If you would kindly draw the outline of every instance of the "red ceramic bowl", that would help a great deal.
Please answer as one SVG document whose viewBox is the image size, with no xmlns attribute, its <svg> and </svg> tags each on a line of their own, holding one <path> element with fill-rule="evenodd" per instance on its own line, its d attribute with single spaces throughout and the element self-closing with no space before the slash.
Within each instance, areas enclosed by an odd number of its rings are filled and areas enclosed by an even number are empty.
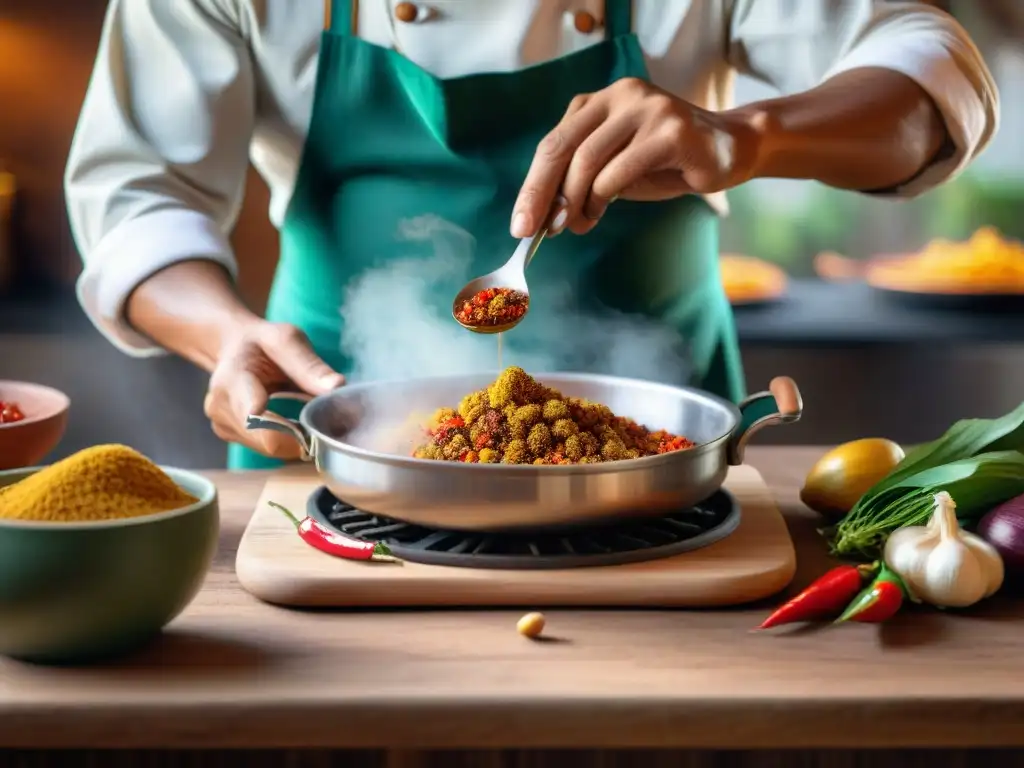
<svg viewBox="0 0 1024 768">
<path fill-rule="evenodd" d="M 65 394 L 55 389 L 41 385 L 0 379 L 0 401 L 15 403 L 25 416 L 24 420 L 0 425 L 0 470 L 14 469 L 38 465 L 60 442 L 66 429 L 70 400 Z"/>
</svg>

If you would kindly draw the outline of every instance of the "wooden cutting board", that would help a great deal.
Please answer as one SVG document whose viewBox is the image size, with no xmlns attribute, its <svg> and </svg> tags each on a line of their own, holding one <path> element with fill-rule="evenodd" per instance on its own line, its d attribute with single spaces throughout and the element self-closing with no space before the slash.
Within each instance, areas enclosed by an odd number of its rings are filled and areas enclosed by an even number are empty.
<svg viewBox="0 0 1024 768">
<path fill-rule="evenodd" d="M 236 558 L 236 572 L 242 586 L 259 599 L 279 605 L 297 607 L 589 606 L 702 607 L 742 604 L 769 596 L 788 586 L 796 570 L 795 551 L 785 523 L 760 474 L 750 466 L 732 467 L 725 485 L 742 507 L 740 526 L 725 539 L 693 552 L 635 564 L 555 570 L 494 570 L 407 563 L 400 565 L 347 561 L 321 553 L 300 540 L 291 522 L 266 503 L 271 500 L 302 515 L 309 497 L 319 484 L 314 473 L 302 470 L 285 470 L 270 477 L 241 541 Z"/>
</svg>

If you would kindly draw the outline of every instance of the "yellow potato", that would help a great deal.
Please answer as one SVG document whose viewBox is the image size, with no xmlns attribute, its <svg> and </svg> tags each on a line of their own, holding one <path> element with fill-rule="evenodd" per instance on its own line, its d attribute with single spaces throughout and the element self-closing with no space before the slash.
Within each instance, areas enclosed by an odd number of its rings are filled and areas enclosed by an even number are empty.
<svg viewBox="0 0 1024 768">
<path fill-rule="evenodd" d="M 831 519 L 839 518 L 848 513 L 863 495 L 890 472 L 905 456 L 903 449 L 893 441 L 882 438 L 867 438 L 843 444 L 831 450 L 819 459 L 808 474 L 800 494 L 801 501 L 813 510 Z"/>
<path fill-rule="evenodd" d="M 532 639 L 539 637 L 543 631 L 546 621 L 544 615 L 538 612 L 535 612 L 524 615 L 517 623 L 517 631 L 525 637 Z"/>
</svg>

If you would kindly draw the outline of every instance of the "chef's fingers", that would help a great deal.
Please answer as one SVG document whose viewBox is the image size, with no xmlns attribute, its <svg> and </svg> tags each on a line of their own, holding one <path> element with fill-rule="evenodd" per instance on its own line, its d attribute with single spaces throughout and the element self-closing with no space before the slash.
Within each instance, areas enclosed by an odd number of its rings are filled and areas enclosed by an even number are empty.
<svg viewBox="0 0 1024 768">
<path fill-rule="evenodd" d="M 242 445 L 266 456 L 284 461 L 295 461 L 301 457 L 301 449 L 296 441 L 283 434 L 271 432 L 265 430 L 242 432 L 225 428 L 216 422 L 210 422 L 214 432 L 223 442 Z"/>
<path fill-rule="evenodd" d="M 211 428 L 217 437 L 226 442 L 240 442 L 240 433 L 237 427 L 237 418 L 231 405 L 230 389 L 222 385 L 227 383 L 225 375 L 219 375 L 217 384 L 211 378 L 211 385 L 204 399 L 203 407 L 205 416 L 209 419 Z"/>
<path fill-rule="evenodd" d="M 580 234 L 593 226 L 586 219 L 585 207 L 593 182 L 609 161 L 629 144 L 635 133 L 635 117 L 628 112 L 610 117 L 585 138 L 572 157 L 561 186 L 563 196 L 567 201 L 567 226 L 572 231 Z"/>
<path fill-rule="evenodd" d="M 608 113 L 604 100 L 591 100 L 580 107 L 572 106 L 563 119 L 539 144 L 513 209 L 510 231 L 513 237 L 520 238 L 534 235 L 542 224 L 549 216 L 571 160 L 580 144 L 603 123 Z"/>
<path fill-rule="evenodd" d="M 548 223 L 548 236 L 552 237 L 561 233 L 564 229 L 568 220 L 568 213 L 567 208 L 568 202 L 562 195 L 558 195 L 555 200 Z"/>
<path fill-rule="evenodd" d="M 654 172 L 647 174 L 639 180 L 624 188 L 618 196 L 620 199 L 636 201 L 659 201 L 676 198 L 694 191 L 679 171 L 674 169 Z"/>
<path fill-rule="evenodd" d="M 263 455 L 284 461 L 295 461 L 301 458 L 301 448 L 295 439 L 280 433 L 263 430 L 248 433 L 260 436 L 254 439 L 248 438 L 242 444 L 252 448 Z"/>
<path fill-rule="evenodd" d="M 249 415 L 255 415 L 263 413 L 269 405 L 269 394 L 266 386 L 253 371 L 246 369 L 238 369 L 230 382 L 227 400 L 228 407 L 231 415 L 230 422 L 235 429 L 244 434 L 246 422 Z"/>
<path fill-rule="evenodd" d="M 592 229 L 603 215 L 610 202 L 635 186 L 643 183 L 651 176 L 657 174 L 660 179 L 665 179 L 665 166 L 671 156 L 667 148 L 660 143 L 647 140 L 636 140 L 615 157 L 597 174 L 583 208 L 584 224 L 581 234 Z M 668 199 L 685 193 L 687 186 L 681 173 L 669 171 L 679 183 L 667 187 L 663 196 L 655 199 Z"/>
<path fill-rule="evenodd" d="M 295 326 L 284 324 L 267 325 L 260 340 L 261 347 L 266 354 L 297 387 L 310 395 L 320 395 L 342 386 L 345 380 L 343 376 L 336 372 L 313 351 L 305 334 Z"/>
<path fill-rule="evenodd" d="M 294 460 L 300 458 L 301 450 L 296 441 L 286 435 L 266 430 L 247 430 L 245 424 L 249 414 L 258 414 L 265 411 L 268 399 L 267 391 L 254 373 L 243 368 L 226 369 L 216 372 L 211 380 L 211 387 L 204 403 L 204 409 L 215 434 L 226 442 L 238 443 L 265 455 L 284 460 Z"/>
<path fill-rule="evenodd" d="M 226 428 L 215 421 L 210 421 L 211 429 L 218 438 L 225 442 L 237 442 L 237 434 L 235 430 Z"/>
</svg>

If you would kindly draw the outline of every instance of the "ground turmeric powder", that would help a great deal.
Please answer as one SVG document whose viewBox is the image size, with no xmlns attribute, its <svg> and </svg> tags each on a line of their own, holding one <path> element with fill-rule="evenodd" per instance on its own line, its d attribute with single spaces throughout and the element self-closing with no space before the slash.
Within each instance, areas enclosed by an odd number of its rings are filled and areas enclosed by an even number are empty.
<svg viewBox="0 0 1024 768">
<path fill-rule="evenodd" d="M 29 521 L 75 522 L 133 518 L 181 508 L 194 503 L 198 500 L 183 490 L 155 464 L 135 450 L 122 445 L 100 445 L 83 450 L 0 490 L 0 518 Z"/>
</svg>

